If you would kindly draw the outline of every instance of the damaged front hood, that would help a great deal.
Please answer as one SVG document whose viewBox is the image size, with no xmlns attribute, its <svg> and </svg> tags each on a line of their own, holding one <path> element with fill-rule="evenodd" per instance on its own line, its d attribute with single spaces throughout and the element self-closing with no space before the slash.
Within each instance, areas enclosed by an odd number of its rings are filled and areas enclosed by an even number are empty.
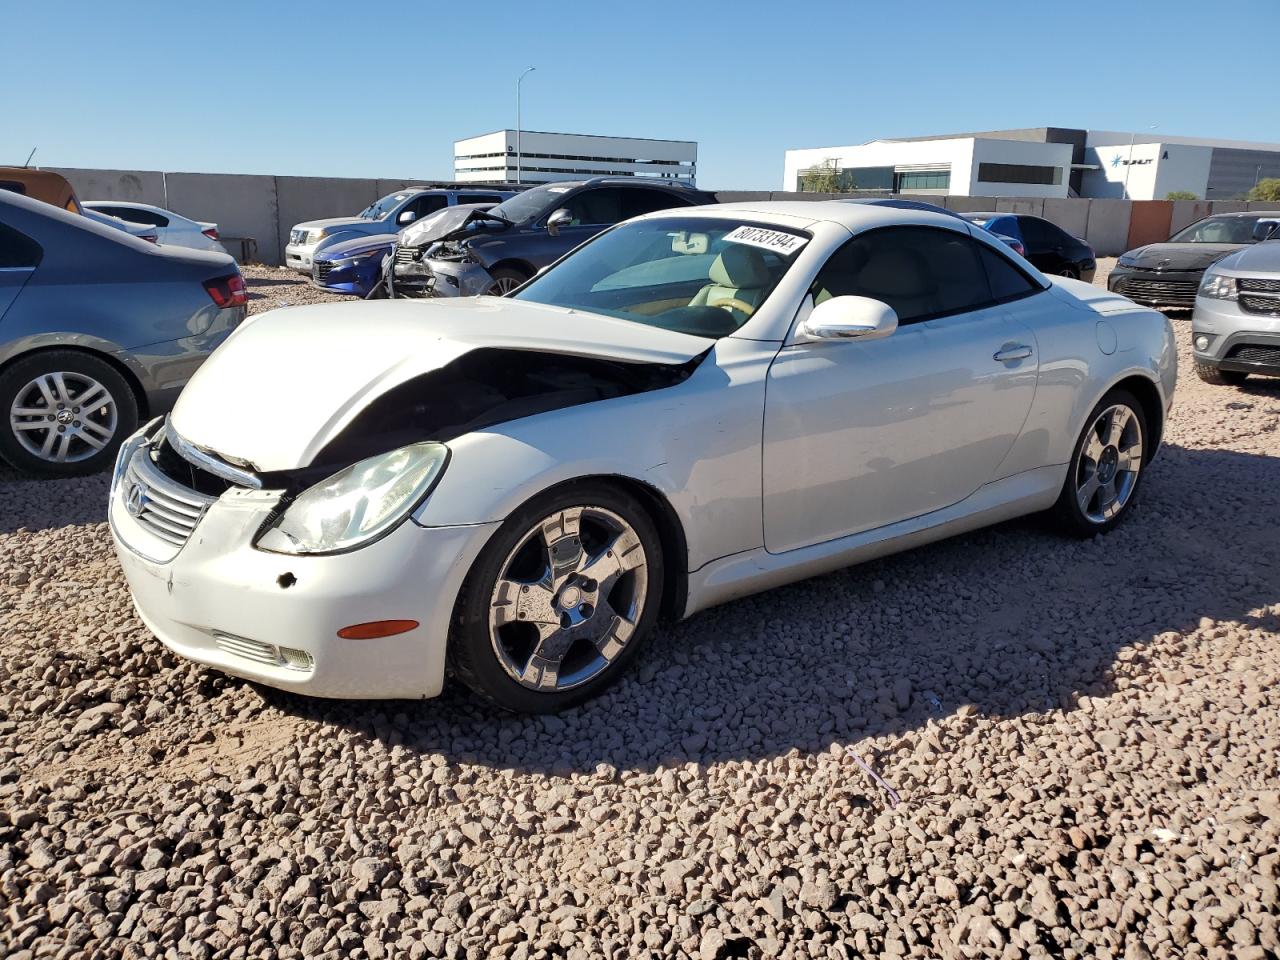
<svg viewBox="0 0 1280 960">
<path fill-rule="evenodd" d="M 460 205 L 446 208 L 400 231 L 399 242 L 403 247 L 419 247 L 442 240 L 451 239 L 466 232 L 471 223 L 484 218 L 498 224 L 506 223 L 497 217 L 486 217 L 483 213 L 495 204 L 484 204 L 480 205 Z"/>
<path fill-rule="evenodd" d="M 474 350 L 494 348 L 643 364 L 684 364 L 711 348 L 712 340 L 589 313 L 501 298 L 483 297 L 453 300 L 400 300 L 314 305 L 281 309 L 251 319 L 227 339 L 189 381 L 171 415 L 171 424 L 186 441 L 232 462 L 264 473 L 307 466 L 374 399 L 412 378 L 441 368 Z"/>
<path fill-rule="evenodd" d="M 1144 269 L 1173 271 L 1202 269 L 1231 253 L 1241 249 L 1241 244 L 1197 243 L 1158 243 L 1142 247 L 1127 254 L 1134 266 Z"/>
</svg>

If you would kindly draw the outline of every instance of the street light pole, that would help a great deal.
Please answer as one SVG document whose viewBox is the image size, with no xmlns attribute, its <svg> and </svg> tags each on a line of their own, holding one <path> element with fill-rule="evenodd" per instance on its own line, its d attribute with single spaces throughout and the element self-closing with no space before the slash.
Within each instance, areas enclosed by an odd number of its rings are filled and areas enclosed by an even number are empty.
<svg viewBox="0 0 1280 960">
<path fill-rule="evenodd" d="M 1123 183 L 1123 199 L 1130 199 L 1128 191 L 1128 186 L 1129 176 L 1132 165 L 1132 155 L 1136 133 L 1131 132 L 1125 175 Z M 1157 128 L 1158 124 L 1151 124 L 1148 129 L 1153 131 Z"/>
<path fill-rule="evenodd" d="M 530 66 L 517 78 L 517 176 L 516 180 L 517 184 L 522 184 L 522 130 L 521 107 L 521 84 L 527 74 L 534 71 L 536 67 Z"/>
</svg>

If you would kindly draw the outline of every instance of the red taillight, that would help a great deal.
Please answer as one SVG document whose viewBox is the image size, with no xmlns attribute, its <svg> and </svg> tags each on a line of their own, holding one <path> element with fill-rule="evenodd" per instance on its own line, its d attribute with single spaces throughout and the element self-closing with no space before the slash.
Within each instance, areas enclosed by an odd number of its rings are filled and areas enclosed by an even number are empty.
<svg viewBox="0 0 1280 960">
<path fill-rule="evenodd" d="M 1024 245 L 1020 242 L 1016 241 L 1011 245 L 1012 249 L 1020 255 L 1025 256 L 1026 251 Z"/>
<path fill-rule="evenodd" d="M 211 227 L 202 231 L 203 235 L 212 240 L 216 241 L 220 238 L 216 227 Z"/>
<path fill-rule="evenodd" d="M 219 309 L 247 305 L 247 289 L 243 278 L 238 272 L 227 276 L 210 280 L 204 282 L 204 287 Z"/>
</svg>

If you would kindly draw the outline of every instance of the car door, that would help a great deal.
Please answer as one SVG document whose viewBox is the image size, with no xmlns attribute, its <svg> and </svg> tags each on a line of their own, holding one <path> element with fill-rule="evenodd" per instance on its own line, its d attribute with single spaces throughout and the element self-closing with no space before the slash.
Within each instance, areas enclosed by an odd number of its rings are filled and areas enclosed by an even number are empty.
<svg viewBox="0 0 1280 960">
<path fill-rule="evenodd" d="M 1032 216 L 1019 216 L 1017 219 L 1023 236 L 1027 259 L 1042 272 L 1050 274 L 1059 274 L 1067 264 L 1062 246 L 1057 240 L 1050 224 L 1040 218 Z"/>
<path fill-rule="evenodd" d="M 866 531 L 938 510 L 963 500 L 992 479 L 1022 429 L 1036 390 L 1035 338 L 992 293 L 983 262 L 982 247 L 966 233 L 931 227 L 902 226 L 874 230 L 857 236 L 832 255 L 815 280 L 806 302 L 820 302 L 829 296 L 862 295 L 887 302 L 899 314 L 899 330 L 884 339 L 794 343 L 781 349 L 768 374 L 763 442 L 763 487 L 766 548 L 780 552 Z"/>
<path fill-rule="evenodd" d="M 0 223 L 0 321 L 35 271 L 43 256 L 43 250 L 35 240 L 15 229 Z"/>
</svg>

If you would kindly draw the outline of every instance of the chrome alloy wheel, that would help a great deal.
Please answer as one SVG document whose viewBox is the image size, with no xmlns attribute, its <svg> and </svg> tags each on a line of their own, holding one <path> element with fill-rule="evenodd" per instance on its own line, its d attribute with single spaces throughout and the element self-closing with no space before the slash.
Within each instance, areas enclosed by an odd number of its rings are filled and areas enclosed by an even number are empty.
<svg viewBox="0 0 1280 960">
<path fill-rule="evenodd" d="M 1103 410 L 1089 428 L 1076 468 L 1075 485 L 1076 498 L 1081 512 L 1093 524 L 1103 524 L 1115 517 L 1127 504 L 1135 488 L 1142 465 L 1143 449 L 1142 429 L 1138 418 L 1128 406 L 1118 404 Z"/>
<path fill-rule="evenodd" d="M 600 507 L 574 505 L 544 518 L 524 535 L 503 562 L 490 602 L 489 631 L 494 654 L 508 675 L 523 686 L 541 692 L 564 691 L 583 684 L 607 669 L 624 650 L 642 616 L 648 589 L 648 563 L 641 540 L 630 524 L 617 514 Z"/>
<path fill-rule="evenodd" d="M 523 281 L 515 277 L 503 275 L 497 278 L 494 282 L 491 291 L 491 295 L 500 296 L 504 296 L 522 285 Z"/>
<path fill-rule="evenodd" d="M 29 453 L 45 461 L 56 463 L 73 463 L 88 459 L 108 445 L 116 433 L 118 417 L 116 401 L 105 386 L 86 374 L 66 371 L 46 373 L 33 379 L 17 392 L 9 411 L 10 428 L 18 443 Z"/>
</svg>

